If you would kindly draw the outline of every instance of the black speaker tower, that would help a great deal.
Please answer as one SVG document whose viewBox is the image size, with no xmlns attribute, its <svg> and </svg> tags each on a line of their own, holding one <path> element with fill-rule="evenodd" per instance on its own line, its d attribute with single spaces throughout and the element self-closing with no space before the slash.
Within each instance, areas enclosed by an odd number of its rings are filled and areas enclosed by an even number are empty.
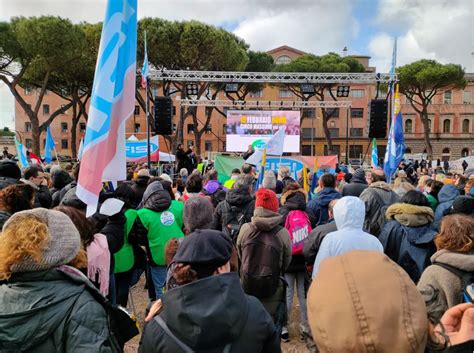
<svg viewBox="0 0 474 353">
<path fill-rule="evenodd" d="M 172 135 L 172 118 L 173 108 L 172 99 L 169 97 L 155 97 L 154 110 L 154 129 L 156 134 L 161 135 Z"/>
<path fill-rule="evenodd" d="M 387 134 L 388 105 L 387 100 L 383 99 L 377 100 L 371 100 L 370 106 L 369 127 L 368 138 L 385 138 Z"/>
</svg>

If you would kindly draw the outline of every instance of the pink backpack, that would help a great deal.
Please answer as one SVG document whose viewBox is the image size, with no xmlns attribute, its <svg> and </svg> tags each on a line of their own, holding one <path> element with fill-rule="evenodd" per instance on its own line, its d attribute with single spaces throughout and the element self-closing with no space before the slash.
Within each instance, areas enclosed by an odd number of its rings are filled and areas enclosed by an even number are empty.
<svg viewBox="0 0 474 353">
<path fill-rule="evenodd" d="M 308 237 L 312 230 L 311 225 L 309 219 L 307 215 L 304 211 L 298 210 L 293 210 L 288 213 L 285 223 L 285 227 L 289 232 L 292 245 L 292 255 L 298 255 L 303 253 L 304 242 Z"/>
</svg>

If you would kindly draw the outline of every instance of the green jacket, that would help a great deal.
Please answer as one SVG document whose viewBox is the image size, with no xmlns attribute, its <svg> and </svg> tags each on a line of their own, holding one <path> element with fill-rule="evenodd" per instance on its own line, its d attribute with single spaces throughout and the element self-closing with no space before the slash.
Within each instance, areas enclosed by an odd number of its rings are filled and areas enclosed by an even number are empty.
<svg viewBox="0 0 474 353">
<path fill-rule="evenodd" d="M 133 268 L 135 260 L 134 256 L 133 247 L 130 243 L 128 239 L 129 234 L 132 229 L 134 224 L 137 217 L 137 211 L 133 209 L 130 209 L 125 212 L 126 221 L 124 229 L 124 243 L 122 247 L 118 252 L 114 254 L 115 264 L 114 273 L 121 273 L 126 272 Z"/>
<path fill-rule="evenodd" d="M 425 197 L 427 197 L 430 207 L 435 211 L 439 203 L 437 199 L 433 196 L 430 194 L 429 194 Z"/>
<path fill-rule="evenodd" d="M 90 291 L 96 290 L 86 277 L 66 266 L 62 266 L 68 273 L 58 269 L 14 274 L 7 284 L 1 284 L 0 289 L 0 352 L 5 353 L 21 352 L 36 353 L 68 352 L 81 353 L 89 353 L 94 352 L 109 353 L 121 351 L 116 341 L 110 334 L 107 314 L 103 306 L 93 296 Z"/>
</svg>

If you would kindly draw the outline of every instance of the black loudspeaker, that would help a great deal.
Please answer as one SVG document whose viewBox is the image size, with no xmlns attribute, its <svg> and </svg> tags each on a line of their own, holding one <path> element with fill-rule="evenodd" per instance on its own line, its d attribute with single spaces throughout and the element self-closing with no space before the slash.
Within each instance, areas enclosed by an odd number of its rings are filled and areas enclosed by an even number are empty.
<svg viewBox="0 0 474 353">
<path fill-rule="evenodd" d="M 169 135 L 173 134 L 172 123 L 173 105 L 171 97 L 155 97 L 154 112 L 154 125 L 155 133 L 159 135 Z"/>
<path fill-rule="evenodd" d="M 385 138 L 387 134 L 388 105 L 387 100 L 383 99 L 379 100 L 371 100 L 370 107 L 369 127 L 368 138 Z"/>
</svg>

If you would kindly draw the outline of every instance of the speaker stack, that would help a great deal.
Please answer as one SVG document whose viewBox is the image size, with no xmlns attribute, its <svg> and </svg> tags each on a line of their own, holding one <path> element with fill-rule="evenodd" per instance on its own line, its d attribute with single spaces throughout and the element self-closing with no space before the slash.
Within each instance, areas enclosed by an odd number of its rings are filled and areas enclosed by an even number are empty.
<svg viewBox="0 0 474 353">
<path fill-rule="evenodd" d="M 171 97 L 155 97 L 154 114 L 154 127 L 156 135 L 171 135 L 173 131 L 172 130 L 172 121 L 173 105 Z"/>
<path fill-rule="evenodd" d="M 383 99 L 378 100 L 371 100 L 370 106 L 370 110 L 368 136 L 370 138 L 385 138 L 387 134 L 388 105 L 387 100 Z"/>
</svg>

